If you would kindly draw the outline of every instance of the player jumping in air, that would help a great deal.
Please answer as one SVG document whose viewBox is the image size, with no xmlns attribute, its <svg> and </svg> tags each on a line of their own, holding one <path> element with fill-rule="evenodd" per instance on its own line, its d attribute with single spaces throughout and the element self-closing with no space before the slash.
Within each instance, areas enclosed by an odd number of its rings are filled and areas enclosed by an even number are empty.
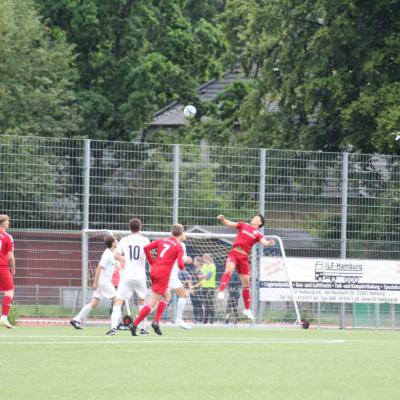
<svg viewBox="0 0 400 400">
<path fill-rule="evenodd" d="M 150 274 L 152 285 L 152 294 L 150 300 L 141 310 L 138 316 L 133 323 L 131 327 L 132 336 L 137 336 L 136 332 L 137 328 L 143 319 L 147 317 L 155 306 L 157 306 L 155 317 L 151 325 L 157 335 L 161 335 L 162 333 L 159 326 L 159 322 L 163 313 L 169 302 L 171 297 L 171 293 L 169 289 L 169 281 L 172 269 L 176 260 L 180 269 L 184 269 L 184 252 L 180 242 L 184 240 L 183 226 L 179 224 L 174 224 L 172 228 L 172 236 L 167 238 L 154 241 L 144 248 L 147 259 L 151 267 Z M 157 248 L 157 255 L 154 260 L 151 251 Z"/>
<path fill-rule="evenodd" d="M 250 270 L 249 257 L 253 246 L 258 242 L 267 247 L 275 244 L 275 240 L 265 240 L 263 234 L 257 230 L 264 225 L 264 218 L 260 213 L 252 218 L 250 224 L 243 222 L 235 222 L 228 220 L 222 215 L 217 216 L 218 221 L 231 228 L 236 228 L 238 232 L 236 239 L 231 250 L 228 255 L 226 262 L 225 272 L 221 278 L 219 290 L 217 297 L 218 300 L 224 300 L 224 290 L 228 286 L 232 273 L 236 267 L 242 284 L 242 295 L 244 302 L 244 307 L 243 314 L 253 321 L 255 318 L 250 309 L 251 304 L 250 287 Z"/>
<path fill-rule="evenodd" d="M 4 215 L 0 215 L 0 292 L 4 292 L 4 296 L 2 302 L 2 309 L 0 321 L 0 325 L 10 329 L 14 328 L 7 319 L 10 311 L 14 292 L 13 276 L 15 273 L 15 264 L 13 238 L 6 231 L 9 226 L 9 216 L 2 214 Z"/>
</svg>

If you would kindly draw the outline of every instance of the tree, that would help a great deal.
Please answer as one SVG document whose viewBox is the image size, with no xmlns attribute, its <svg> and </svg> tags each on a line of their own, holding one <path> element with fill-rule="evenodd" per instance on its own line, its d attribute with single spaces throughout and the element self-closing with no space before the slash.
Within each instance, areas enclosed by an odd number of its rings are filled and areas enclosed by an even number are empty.
<svg viewBox="0 0 400 400">
<path fill-rule="evenodd" d="M 242 127 L 244 136 L 255 138 L 257 142 L 284 148 L 335 151 L 341 150 L 350 145 L 358 152 L 386 151 L 400 152 L 399 146 L 394 145 L 391 133 L 399 130 L 400 122 L 400 61 L 399 57 L 400 3 L 393 1 L 323 0 L 298 2 L 291 0 L 269 1 L 259 1 L 230 0 L 227 4 L 223 19 L 231 53 L 253 73 L 256 79 L 254 89 L 242 106 Z M 242 29 L 234 29 L 235 25 Z"/>
<path fill-rule="evenodd" d="M 92 138 L 125 140 L 138 138 L 138 133 L 152 117 L 155 111 L 170 102 L 182 98 L 193 97 L 194 89 L 198 83 L 218 74 L 221 70 L 220 56 L 223 48 L 223 38 L 218 27 L 204 20 L 199 21 L 194 25 L 183 13 L 185 2 L 181 0 L 134 0 L 88 0 L 81 2 L 73 0 L 64 0 L 56 2 L 52 0 L 36 0 L 46 18 L 49 26 L 64 29 L 69 42 L 75 45 L 77 56 L 77 63 L 80 75 L 77 90 L 85 123 L 82 130 Z"/>
<path fill-rule="evenodd" d="M 58 137 L 76 134 L 79 128 L 80 120 L 73 90 L 76 75 L 76 71 L 73 65 L 74 59 L 71 46 L 66 43 L 65 38 L 60 30 L 49 32 L 41 22 L 31 0 L 2 0 L 0 6 L 0 133 L 18 135 L 58 136 Z"/>
<path fill-rule="evenodd" d="M 204 20 L 209 21 L 215 21 L 223 10 L 225 1 L 223 0 L 187 0 L 186 4 L 184 8 L 184 14 L 188 16 L 194 25 L 199 21 Z"/>
</svg>

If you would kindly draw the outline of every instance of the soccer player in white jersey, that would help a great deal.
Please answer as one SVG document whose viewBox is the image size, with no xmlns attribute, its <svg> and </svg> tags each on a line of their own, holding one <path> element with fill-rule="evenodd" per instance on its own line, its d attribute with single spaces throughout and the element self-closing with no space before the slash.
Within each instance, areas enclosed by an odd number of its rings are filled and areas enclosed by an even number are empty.
<svg viewBox="0 0 400 400">
<path fill-rule="evenodd" d="M 93 296 L 90 303 L 86 304 L 81 310 L 69 323 L 76 329 L 81 329 L 84 322 L 92 310 L 92 309 L 96 308 L 102 298 L 112 299 L 114 303 L 116 296 L 116 290 L 112 283 L 112 276 L 116 267 L 120 264 L 114 259 L 114 252 L 117 246 L 117 242 L 114 236 L 108 234 L 104 239 L 107 249 L 104 251 L 96 271 L 93 287 L 94 291 Z"/>
<path fill-rule="evenodd" d="M 121 308 L 123 303 L 126 299 L 130 299 L 135 291 L 139 299 L 139 311 L 143 307 L 147 292 L 146 277 L 146 258 L 144 250 L 145 246 L 150 243 L 149 239 L 141 234 L 142 223 L 139 219 L 133 218 L 129 223 L 131 234 L 121 239 L 115 252 L 114 257 L 117 261 L 124 262 L 125 267 L 121 272 L 121 276 L 117 291 L 116 299 L 111 316 L 111 328 L 106 335 L 115 335 L 117 332 L 117 328 L 121 320 Z M 140 327 L 140 334 L 147 334 L 146 327 L 145 319 Z"/>
<path fill-rule="evenodd" d="M 183 314 L 184 310 L 187 300 L 187 294 L 185 289 L 179 277 L 179 270 L 177 262 L 175 262 L 170 276 L 169 285 L 169 289 L 175 292 L 178 297 L 178 301 L 177 301 L 175 321 L 176 326 L 180 327 L 187 330 L 193 329 L 183 321 Z M 180 243 L 184 251 L 183 260 L 185 264 L 192 264 L 192 258 L 187 256 L 185 243 L 182 241 L 186 239 L 183 235 L 181 241 L 180 239 Z"/>
</svg>

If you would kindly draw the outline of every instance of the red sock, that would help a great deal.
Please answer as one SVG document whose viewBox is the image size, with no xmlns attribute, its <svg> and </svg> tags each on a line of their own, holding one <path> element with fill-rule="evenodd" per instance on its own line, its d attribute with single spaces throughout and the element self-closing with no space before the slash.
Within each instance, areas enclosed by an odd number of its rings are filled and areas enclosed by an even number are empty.
<svg viewBox="0 0 400 400">
<path fill-rule="evenodd" d="M 165 310 L 168 304 L 169 303 L 164 300 L 161 300 L 158 305 L 155 315 L 154 321 L 159 322 L 163 313 Z"/>
<path fill-rule="evenodd" d="M 12 298 L 8 296 L 4 296 L 3 298 L 2 305 L 2 315 L 7 316 L 8 316 L 10 311 L 12 302 Z"/>
<path fill-rule="evenodd" d="M 228 285 L 231 277 L 231 274 L 227 272 L 225 272 L 222 276 L 221 278 L 219 290 L 221 292 L 223 292 Z"/>
<path fill-rule="evenodd" d="M 147 304 L 143 306 L 134 322 L 134 324 L 136 327 L 149 315 L 151 311 L 151 307 Z"/>
<path fill-rule="evenodd" d="M 246 309 L 250 309 L 251 304 L 250 289 L 247 287 L 242 289 L 242 295 L 244 303 L 244 308 Z"/>
</svg>

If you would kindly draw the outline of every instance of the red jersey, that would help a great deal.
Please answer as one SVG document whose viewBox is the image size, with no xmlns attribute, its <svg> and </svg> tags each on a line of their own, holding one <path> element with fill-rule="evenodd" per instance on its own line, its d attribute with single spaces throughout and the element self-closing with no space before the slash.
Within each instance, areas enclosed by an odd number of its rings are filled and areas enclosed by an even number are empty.
<svg viewBox="0 0 400 400">
<path fill-rule="evenodd" d="M 166 270 L 166 272 L 170 273 L 176 260 L 177 260 L 179 269 L 184 269 L 184 263 L 183 258 L 184 252 L 182 247 L 176 238 L 172 237 L 168 237 L 170 238 L 160 239 L 152 242 L 144 247 L 145 254 L 149 263 L 152 267 L 156 266 Z M 155 259 L 154 259 L 150 250 L 157 249 L 157 255 Z"/>
<path fill-rule="evenodd" d="M 13 239 L 11 235 L 2 230 L 0 230 L 0 270 L 7 270 L 9 269 L 8 258 L 8 253 L 12 251 L 14 251 Z"/>
<path fill-rule="evenodd" d="M 239 247 L 245 251 L 246 253 L 250 255 L 251 249 L 253 246 L 255 244 L 263 238 L 263 234 L 251 225 L 243 222 L 238 222 L 237 227 L 238 233 L 235 241 L 232 247 Z"/>
</svg>

